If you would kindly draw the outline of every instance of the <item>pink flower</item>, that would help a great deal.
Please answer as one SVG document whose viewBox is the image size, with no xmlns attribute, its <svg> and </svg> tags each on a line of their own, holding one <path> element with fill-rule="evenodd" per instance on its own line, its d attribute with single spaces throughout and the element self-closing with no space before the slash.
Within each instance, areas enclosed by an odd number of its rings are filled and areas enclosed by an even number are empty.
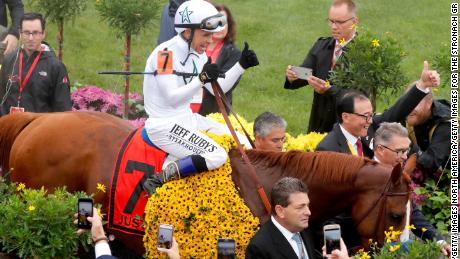
<svg viewBox="0 0 460 259">
<path fill-rule="evenodd" d="M 78 89 L 71 94 L 71 98 L 73 102 L 72 111 L 99 111 L 111 114 L 120 117 L 123 115 L 123 95 L 114 93 L 110 91 L 94 86 L 89 85 Z M 143 99 L 141 94 L 137 93 L 130 93 L 128 102 L 129 104 L 129 113 L 128 117 L 131 119 L 136 119 L 146 116 L 143 106 Z M 139 120 L 138 125 L 142 124 Z"/>
</svg>

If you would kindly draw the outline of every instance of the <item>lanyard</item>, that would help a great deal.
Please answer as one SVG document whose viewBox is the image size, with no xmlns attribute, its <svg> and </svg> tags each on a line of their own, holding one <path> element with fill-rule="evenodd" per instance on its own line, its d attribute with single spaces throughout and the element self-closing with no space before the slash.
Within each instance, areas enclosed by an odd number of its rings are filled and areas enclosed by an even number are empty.
<svg viewBox="0 0 460 259">
<path fill-rule="evenodd" d="M 35 58 L 24 79 L 23 81 L 22 79 L 23 59 L 23 50 L 21 50 L 19 57 L 19 80 L 20 86 L 18 100 L 18 106 L 19 104 L 20 99 L 21 101 L 22 92 L 30 78 L 30 77 L 36 66 L 38 62 L 43 51 L 43 48 L 40 48 L 40 50 L 36 57 Z"/>
</svg>

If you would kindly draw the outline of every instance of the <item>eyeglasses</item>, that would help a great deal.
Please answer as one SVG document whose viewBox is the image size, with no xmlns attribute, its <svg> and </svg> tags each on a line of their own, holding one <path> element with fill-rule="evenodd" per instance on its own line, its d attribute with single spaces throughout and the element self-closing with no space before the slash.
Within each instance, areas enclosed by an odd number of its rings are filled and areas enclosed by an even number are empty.
<svg viewBox="0 0 460 259">
<path fill-rule="evenodd" d="M 35 38 L 36 37 L 41 36 L 43 33 L 44 32 L 36 31 L 31 32 L 27 31 L 21 31 L 21 35 L 24 37 L 26 37 L 26 38 L 31 36 Z"/>
<path fill-rule="evenodd" d="M 379 145 L 395 153 L 399 156 L 405 155 L 409 152 L 410 148 L 397 150 L 392 149 L 384 145 L 380 144 Z"/>
<path fill-rule="evenodd" d="M 334 24 L 338 26 L 341 26 L 347 22 L 353 19 L 354 18 L 356 17 L 352 17 L 350 18 L 342 21 L 338 20 L 332 20 L 328 18 L 327 19 L 329 25 L 332 26 L 330 25 Z"/>
<path fill-rule="evenodd" d="M 352 114 L 359 116 L 363 118 L 367 121 L 371 121 L 373 117 L 374 114 L 367 114 L 369 115 L 357 113 L 352 112 Z"/>
</svg>

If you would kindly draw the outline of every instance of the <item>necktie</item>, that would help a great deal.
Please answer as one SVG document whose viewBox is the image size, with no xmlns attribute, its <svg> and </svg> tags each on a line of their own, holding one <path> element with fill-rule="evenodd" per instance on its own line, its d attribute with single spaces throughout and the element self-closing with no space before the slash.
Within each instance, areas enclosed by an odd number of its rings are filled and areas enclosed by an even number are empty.
<svg viewBox="0 0 460 259">
<path fill-rule="evenodd" d="M 363 148 L 361 140 L 358 138 L 356 143 L 358 154 L 358 156 L 363 156 Z"/>
<path fill-rule="evenodd" d="M 299 258 L 302 259 L 306 258 L 305 255 L 304 248 L 303 250 L 302 240 L 300 234 L 301 233 L 295 233 L 293 237 L 291 238 L 296 242 L 299 254 L 300 255 Z"/>
<path fill-rule="evenodd" d="M 342 46 L 340 44 L 336 44 L 333 57 L 332 64 L 332 69 L 334 69 L 336 64 L 336 62 L 342 53 Z"/>
</svg>

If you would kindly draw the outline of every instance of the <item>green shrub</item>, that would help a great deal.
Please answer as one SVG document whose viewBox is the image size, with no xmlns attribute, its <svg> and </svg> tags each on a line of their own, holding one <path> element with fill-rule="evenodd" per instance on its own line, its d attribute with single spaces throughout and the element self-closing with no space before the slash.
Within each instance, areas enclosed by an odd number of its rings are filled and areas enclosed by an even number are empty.
<svg viewBox="0 0 460 259">
<path fill-rule="evenodd" d="M 401 68 L 401 64 L 405 55 L 406 55 L 400 44 L 388 33 L 383 36 L 377 36 L 366 30 L 360 30 L 359 33 L 345 48 L 346 53 L 339 58 L 330 78 L 333 84 L 341 88 L 358 90 L 369 95 L 372 102 L 375 106 L 377 98 L 382 95 L 394 96 L 408 81 Z"/>
<path fill-rule="evenodd" d="M 83 197 L 87 197 L 87 195 L 81 192 L 72 194 L 67 192 L 65 188 L 57 188 L 54 193 L 49 194 L 42 188 L 38 190 L 25 188 L 24 184 L 5 184 L 4 180 L 0 177 L 0 215 L 2 215 L 2 221 L 0 225 L 0 242 L 4 251 L 15 254 L 22 258 L 76 258 L 76 253 L 81 243 L 87 247 L 91 240 L 88 233 L 78 236 L 76 233 L 76 227 L 73 223 L 78 198 Z"/>
</svg>

